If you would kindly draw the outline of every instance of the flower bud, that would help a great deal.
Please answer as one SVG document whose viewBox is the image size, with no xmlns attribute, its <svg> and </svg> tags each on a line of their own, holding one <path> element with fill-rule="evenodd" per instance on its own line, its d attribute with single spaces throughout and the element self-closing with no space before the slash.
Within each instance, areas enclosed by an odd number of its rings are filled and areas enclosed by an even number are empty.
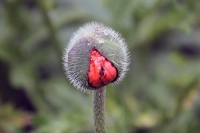
<svg viewBox="0 0 200 133">
<path fill-rule="evenodd" d="M 94 90 L 104 86 L 110 83 L 119 83 L 123 78 L 128 68 L 129 62 L 129 53 L 126 45 L 121 35 L 110 28 L 106 27 L 102 24 L 95 22 L 87 23 L 76 32 L 73 35 L 69 43 L 64 52 L 63 61 L 64 59 L 64 67 L 67 76 L 69 80 L 74 86 L 83 91 L 86 91 L 87 89 Z"/>
</svg>

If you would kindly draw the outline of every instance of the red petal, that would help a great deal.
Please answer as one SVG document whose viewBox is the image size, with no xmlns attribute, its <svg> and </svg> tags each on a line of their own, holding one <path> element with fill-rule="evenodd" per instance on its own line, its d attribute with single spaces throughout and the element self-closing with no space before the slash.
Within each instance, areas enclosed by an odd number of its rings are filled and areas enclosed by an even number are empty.
<svg viewBox="0 0 200 133">
<path fill-rule="evenodd" d="M 112 62 L 111 62 L 102 55 L 101 55 L 99 51 L 94 48 L 93 47 L 90 57 L 90 62 L 88 74 L 88 82 L 91 86 L 95 88 L 99 88 L 108 84 L 115 81 L 118 75 L 118 73 L 117 69 L 113 64 Z"/>
</svg>

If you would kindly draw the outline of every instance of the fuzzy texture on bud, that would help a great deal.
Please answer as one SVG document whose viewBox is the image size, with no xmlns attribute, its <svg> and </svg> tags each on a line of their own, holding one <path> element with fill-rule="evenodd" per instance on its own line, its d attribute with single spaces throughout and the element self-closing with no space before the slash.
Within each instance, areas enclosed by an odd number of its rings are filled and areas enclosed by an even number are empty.
<svg viewBox="0 0 200 133">
<path fill-rule="evenodd" d="M 110 83 L 119 83 L 124 77 L 128 69 L 129 61 L 129 53 L 126 45 L 124 40 L 121 35 L 110 28 L 96 22 L 87 23 L 76 32 L 73 35 L 71 39 L 64 52 L 63 60 L 64 62 L 64 67 L 67 76 L 70 82 L 76 87 L 82 91 L 86 91 L 87 89 L 91 90 L 95 90 Z"/>
</svg>

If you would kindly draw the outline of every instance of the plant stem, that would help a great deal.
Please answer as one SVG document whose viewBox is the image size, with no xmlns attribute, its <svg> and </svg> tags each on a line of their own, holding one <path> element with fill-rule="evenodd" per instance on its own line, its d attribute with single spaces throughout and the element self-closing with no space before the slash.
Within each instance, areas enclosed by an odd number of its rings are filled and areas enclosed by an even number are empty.
<svg viewBox="0 0 200 133">
<path fill-rule="evenodd" d="M 58 57 L 59 57 L 61 63 L 62 61 L 61 59 L 62 55 L 62 51 L 59 40 L 57 34 L 56 28 L 53 24 L 51 20 L 45 5 L 45 3 L 39 0 L 37 0 L 38 5 L 39 5 L 42 16 L 44 23 L 47 28 L 52 44 L 52 45 L 54 48 Z"/>
<path fill-rule="evenodd" d="M 178 116 L 181 112 L 183 103 L 184 101 L 190 93 L 192 91 L 195 89 L 197 89 L 199 85 L 199 77 L 197 76 L 195 76 L 194 80 L 183 89 L 182 93 L 178 99 L 177 101 L 177 105 L 175 109 L 175 113 L 174 117 Z"/>
<path fill-rule="evenodd" d="M 105 97 L 106 87 L 101 87 L 103 88 L 100 88 L 96 90 L 93 91 L 93 102 L 94 106 L 93 107 L 94 116 L 94 120 L 95 126 L 94 124 L 95 129 L 95 133 L 106 133 L 105 124 Z"/>
</svg>

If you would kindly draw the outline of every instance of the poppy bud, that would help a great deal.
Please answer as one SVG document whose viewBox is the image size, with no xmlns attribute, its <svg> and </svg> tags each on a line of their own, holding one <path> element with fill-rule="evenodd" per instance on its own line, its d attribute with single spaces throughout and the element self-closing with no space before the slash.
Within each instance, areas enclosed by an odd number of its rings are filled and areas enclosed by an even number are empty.
<svg viewBox="0 0 200 133">
<path fill-rule="evenodd" d="M 76 32 L 73 35 L 69 43 L 64 52 L 63 61 L 64 59 L 64 67 L 67 76 L 69 80 L 74 86 L 83 91 L 90 90 L 94 90 L 104 86 L 110 83 L 119 83 L 123 78 L 128 68 L 129 62 L 129 53 L 126 45 L 121 35 L 110 28 L 96 22 L 87 23 Z"/>
</svg>

